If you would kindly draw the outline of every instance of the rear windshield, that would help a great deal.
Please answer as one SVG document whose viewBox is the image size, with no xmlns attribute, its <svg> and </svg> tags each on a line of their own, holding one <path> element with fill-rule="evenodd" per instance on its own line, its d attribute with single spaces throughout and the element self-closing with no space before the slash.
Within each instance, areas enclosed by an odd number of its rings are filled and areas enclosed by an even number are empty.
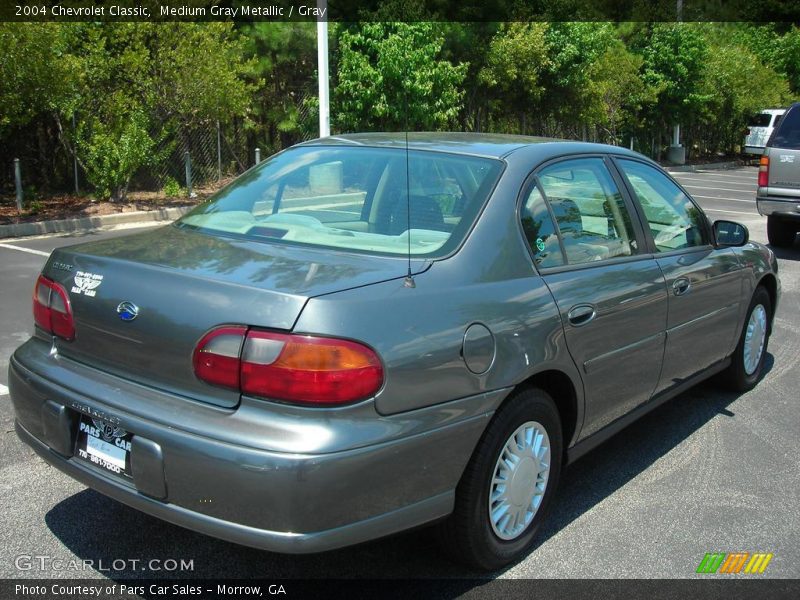
<svg viewBox="0 0 800 600">
<path fill-rule="evenodd" d="M 772 118 L 772 115 L 768 113 L 759 113 L 750 119 L 748 126 L 753 127 L 768 127 Z"/>
<path fill-rule="evenodd" d="M 784 114 L 779 126 L 775 130 L 768 145 L 772 147 L 797 150 L 800 149 L 800 105 L 796 105 Z"/>
<path fill-rule="evenodd" d="M 242 176 L 179 220 L 178 225 L 220 234 L 267 242 L 310 245 L 379 254 L 407 254 L 433 257 L 445 255 L 458 246 L 467 234 L 498 178 L 504 164 L 496 160 L 430 152 L 357 147 L 312 147 L 295 148 L 274 156 Z"/>
</svg>

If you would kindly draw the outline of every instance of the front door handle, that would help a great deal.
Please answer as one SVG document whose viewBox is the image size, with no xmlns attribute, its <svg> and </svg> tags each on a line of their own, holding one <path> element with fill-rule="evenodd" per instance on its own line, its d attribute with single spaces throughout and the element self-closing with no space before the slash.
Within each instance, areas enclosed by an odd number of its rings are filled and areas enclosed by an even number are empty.
<svg viewBox="0 0 800 600">
<path fill-rule="evenodd" d="M 683 295 L 689 292 L 691 288 L 691 283 L 688 278 L 682 277 L 675 280 L 672 285 L 673 289 L 674 295 L 679 296 Z"/>
<path fill-rule="evenodd" d="M 571 325 L 578 327 L 586 324 L 593 320 L 596 315 L 596 310 L 594 306 L 587 304 L 580 304 L 582 305 L 577 305 L 571 308 L 567 314 L 568 319 Z"/>
</svg>

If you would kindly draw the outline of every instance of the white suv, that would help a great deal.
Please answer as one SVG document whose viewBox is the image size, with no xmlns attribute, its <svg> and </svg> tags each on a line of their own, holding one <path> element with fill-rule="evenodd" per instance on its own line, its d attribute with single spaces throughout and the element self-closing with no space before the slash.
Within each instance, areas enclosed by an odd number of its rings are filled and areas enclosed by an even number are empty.
<svg viewBox="0 0 800 600">
<path fill-rule="evenodd" d="M 746 135 L 744 142 L 744 152 L 750 154 L 762 154 L 769 139 L 775 127 L 777 126 L 785 112 L 785 109 L 769 109 L 762 111 L 753 117 L 748 124 Z"/>
</svg>

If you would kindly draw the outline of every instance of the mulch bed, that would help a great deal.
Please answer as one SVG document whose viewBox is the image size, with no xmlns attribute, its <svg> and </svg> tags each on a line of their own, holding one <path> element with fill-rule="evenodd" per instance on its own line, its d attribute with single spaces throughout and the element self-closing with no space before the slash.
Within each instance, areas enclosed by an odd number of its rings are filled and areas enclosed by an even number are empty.
<svg viewBox="0 0 800 600">
<path fill-rule="evenodd" d="M 98 201 L 87 195 L 83 196 L 71 194 L 56 194 L 31 200 L 25 199 L 22 212 L 18 212 L 14 194 L 0 194 L 0 225 L 88 217 L 139 211 L 148 211 L 196 204 L 201 202 L 222 186 L 218 185 L 195 189 L 196 198 L 179 197 L 167 198 L 160 192 L 129 192 L 125 202 Z"/>
</svg>

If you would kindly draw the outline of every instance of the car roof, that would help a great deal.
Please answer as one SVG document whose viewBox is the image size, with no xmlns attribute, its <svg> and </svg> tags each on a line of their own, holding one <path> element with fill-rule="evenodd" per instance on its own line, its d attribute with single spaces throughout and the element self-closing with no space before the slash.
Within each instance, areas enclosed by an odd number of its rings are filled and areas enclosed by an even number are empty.
<svg viewBox="0 0 800 600">
<path fill-rule="evenodd" d="M 577 153 L 608 152 L 637 156 L 639 155 L 626 149 L 614 146 L 553 138 L 489 133 L 436 132 L 408 132 L 407 137 L 405 132 L 382 132 L 345 134 L 310 140 L 297 146 L 353 146 L 405 148 L 407 139 L 409 149 L 451 153 L 501 159 L 520 149 L 534 146 L 541 150 L 542 157 Z"/>
</svg>

